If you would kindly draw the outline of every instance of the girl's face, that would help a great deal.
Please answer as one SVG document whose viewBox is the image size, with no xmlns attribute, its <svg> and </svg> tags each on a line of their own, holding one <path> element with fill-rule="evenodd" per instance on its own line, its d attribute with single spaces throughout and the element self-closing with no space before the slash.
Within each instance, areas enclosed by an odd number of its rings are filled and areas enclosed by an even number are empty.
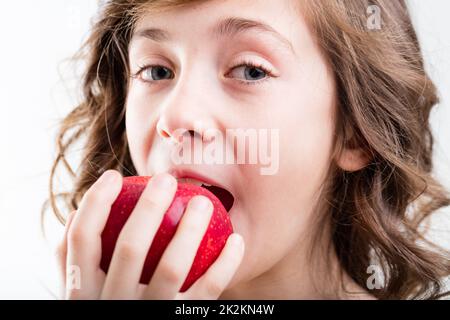
<svg viewBox="0 0 450 320">
<path fill-rule="evenodd" d="M 229 213 L 235 230 L 243 236 L 246 246 L 245 258 L 232 283 L 248 281 L 280 266 L 296 253 L 312 232 L 312 218 L 318 214 L 314 209 L 330 164 L 334 129 L 335 89 L 333 77 L 302 16 L 295 0 L 231 0 L 227 1 L 212 1 L 157 13 L 147 13 L 138 22 L 129 49 L 129 64 L 133 76 L 130 81 L 126 107 L 126 126 L 131 156 L 139 175 L 151 175 L 162 172 L 170 172 L 177 177 L 194 176 L 221 186 L 233 194 L 235 203 Z M 268 141 L 271 164 L 237 163 L 236 159 L 230 164 L 183 163 L 177 165 L 173 160 L 173 152 L 177 145 L 174 141 L 182 137 L 177 129 L 191 130 L 194 140 L 204 148 L 214 141 L 202 134 L 206 128 L 218 131 L 225 137 L 227 129 L 248 129 L 258 135 L 265 130 L 272 141 Z M 236 155 L 236 148 L 226 143 L 224 151 Z M 256 147 L 267 153 L 267 149 L 259 142 Z M 272 170 L 263 174 L 261 168 L 271 166 Z"/>
</svg>

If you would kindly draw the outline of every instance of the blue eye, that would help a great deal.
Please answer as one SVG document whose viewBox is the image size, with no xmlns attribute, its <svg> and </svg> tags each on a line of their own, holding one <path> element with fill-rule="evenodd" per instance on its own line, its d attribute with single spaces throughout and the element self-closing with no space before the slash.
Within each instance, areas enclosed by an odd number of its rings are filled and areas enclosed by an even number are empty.
<svg viewBox="0 0 450 320">
<path fill-rule="evenodd" d="M 174 78 L 174 75 L 172 71 L 166 67 L 160 66 L 154 65 L 156 66 L 148 66 L 143 68 L 139 71 L 138 75 L 143 81 L 147 82 L 151 82 L 163 80 L 172 79 Z"/>
<path fill-rule="evenodd" d="M 235 67 L 231 69 L 231 71 L 225 76 L 235 79 L 241 83 L 247 85 L 253 85 L 260 84 L 274 77 L 276 77 L 271 70 L 267 68 L 260 64 L 255 63 L 250 61 L 244 61 Z"/>
<path fill-rule="evenodd" d="M 230 72 L 227 73 L 226 77 L 233 78 L 242 83 L 248 85 L 259 84 L 274 77 L 273 73 L 268 69 L 261 65 L 256 64 L 252 62 L 244 62 L 232 68 Z M 133 77 L 137 78 L 144 82 L 151 84 L 158 81 L 165 80 L 169 80 L 174 78 L 174 72 L 168 68 L 157 65 L 142 66 L 139 71 Z"/>
<path fill-rule="evenodd" d="M 268 74 L 264 69 L 250 65 L 244 65 L 236 67 L 228 74 L 230 75 L 234 75 L 234 77 L 242 80 L 251 81 L 257 81 L 265 78 L 269 75 Z"/>
</svg>

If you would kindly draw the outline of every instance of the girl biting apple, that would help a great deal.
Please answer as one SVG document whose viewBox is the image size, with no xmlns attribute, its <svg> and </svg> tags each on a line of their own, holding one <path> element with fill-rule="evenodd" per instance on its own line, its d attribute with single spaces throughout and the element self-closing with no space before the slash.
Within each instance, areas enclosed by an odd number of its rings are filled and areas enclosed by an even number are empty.
<svg viewBox="0 0 450 320">
<path fill-rule="evenodd" d="M 72 265 L 81 271 L 80 285 L 75 288 L 66 284 L 63 296 L 68 299 L 375 299 L 437 298 L 444 295 L 442 281 L 450 272 L 449 254 L 428 241 L 420 228 L 422 221 L 449 203 L 448 194 L 431 174 L 433 141 L 428 120 L 431 109 L 437 102 L 436 88 L 425 72 L 419 44 L 404 0 L 380 0 L 370 1 L 234 0 L 219 1 L 137 0 L 104 0 L 83 51 L 87 65 L 83 80 L 83 102 L 62 120 L 58 138 L 58 155 L 50 175 L 53 182 L 59 163 L 73 175 L 73 188 L 66 194 L 50 193 L 52 208 L 67 230 L 57 253 L 63 279 Z M 232 206 L 227 210 L 234 229 L 216 262 L 186 292 L 180 292 L 212 213 L 211 201 L 201 196 L 192 197 L 176 231 L 148 284 L 138 283 L 148 249 L 180 182 L 216 186 L 221 192 L 232 196 Z M 223 133 L 234 128 L 277 131 L 278 170 L 269 175 L 261 175 L 260 167 L 251 163 L 175 163 L 172 156 L 175 149 L 187 141 L 206 148 L 214 142 L 208 132 Z M 152 176 L 119 236 L 108 273 L 101 270 L 101 235 L 125 176 Z M 77 168 L 71 168 L 64 156 L 76 141 L 83 141 L 83 154 Z M 382 14 L 381 29 L 372 30 L 367 23 L 367 8 L 376 5 Z M 224 142 L 224 153 L 235 155 L 236 150 Z M 56 207 L 56 198 L 63 196 L 64 211 Z M 377 270 L 376 278 L 367 270 Z"/>
</svg>

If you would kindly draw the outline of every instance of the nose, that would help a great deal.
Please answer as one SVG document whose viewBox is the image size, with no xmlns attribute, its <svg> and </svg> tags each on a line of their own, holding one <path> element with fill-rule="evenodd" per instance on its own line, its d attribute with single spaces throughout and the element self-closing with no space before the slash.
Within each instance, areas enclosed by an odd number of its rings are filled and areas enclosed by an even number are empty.
<svg viewBox="0 0 450 320">
<path fill-rule="evenodd" d="M 180 142 L 183 137 L 188 136 L 194 138 L 198 138 L 205 142 L 211 139 L 206 133 L 207 130 L 218 130 L 217 120 L 214 114 L 215 107 L 213 93 L 208 89 L 206 81 L 202 80 L 200 76 L 194 77 L 191 72 L 189 79 L 180 79 L 161 107 L 159 116 L 156 127 L 157 133 L 161 138 Z"/>
<path fill-rule="evenodd" d="M 195 139 L 200 139 L 203 141 L 207 142 L 210 138 L 205 134 L 207 129 L 212 129 L 204 127 L 204 122 L 198 120 L 196 121 L 183 121 L 185 124 L 181 126 L 174 126 L 168 125 L 168 122 L 165 117 L 161 117 L 157 123 L 157 133 L 161 138 L 171 140 L 178 143 L 181 142 L 184 137 L 189 137 Z"/>
</svg>

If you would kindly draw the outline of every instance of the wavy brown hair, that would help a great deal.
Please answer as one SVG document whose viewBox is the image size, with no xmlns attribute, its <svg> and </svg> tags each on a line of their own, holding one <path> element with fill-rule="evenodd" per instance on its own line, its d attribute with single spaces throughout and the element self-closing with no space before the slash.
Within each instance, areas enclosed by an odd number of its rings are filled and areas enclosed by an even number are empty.
<svg viewBox="0 0 450 320">
<path fill-rule="evenodd" d="M 449 196 L 442 186 L 432 177 L 432 158 L 433 138 L 429 123 L 430 110 L 438 103 L 436 89 L 425 71 L 419 43 L 404 0 L 358 0 L 300 1 L 299 12 L 308 22 L 324 55 L 334 71 L 338 102 L 335 141 L 335 156 L 345 148 L 362 147 L 371 160 L 366 167 L 356 172 L 346 172 L 332 164 L 326 197 L 328 206 L 323 219 L 332 217 L 332 245 L 338 256 L 342 269 L 361 287 L 366 287 L 367 267 L 375 262 L 383 269 L 384 284 L 381 289 L 370 292 L 379 299 L 438 298 L 444 296 L 443 281 L 450 273 L 450 254 L 428 241 L 422 227 L 426 219 L 439 209 L 450 204 Z M 137 20 L 144 10 L 170 8 L 206 1 L 202 0 L 113 0 L 104 2 L 88 39 L 80 52 L 80 57 L 87 63 L 83 81 L 83 101 L 62 120 L 57 137 L 57 155 L 51 170 L 48 199 L 44 206 L 44 213 L 49 203 L 57 218 L 64 224 L 67 212 L 76 210 L 83 194 L 106 169 L 116 169 L 126 176 L 137 174 L 129 153 L 125 125 L 125 104 L 129 76 L 128 61 L 128 45 Z M 73 188 L 66 192 L 55 193 L 54 181 L 60 164 L 73 178 Z M 367 30 L 367 7 L 377 5 L 382 15 L 381 30 Z M 82 156 L 75 171 L 66 159 L 67 150 L 78 141 L 82 141 Z M 60 211 L 57 203 L 60 198 L 65 213 Z"/>
</svg>

